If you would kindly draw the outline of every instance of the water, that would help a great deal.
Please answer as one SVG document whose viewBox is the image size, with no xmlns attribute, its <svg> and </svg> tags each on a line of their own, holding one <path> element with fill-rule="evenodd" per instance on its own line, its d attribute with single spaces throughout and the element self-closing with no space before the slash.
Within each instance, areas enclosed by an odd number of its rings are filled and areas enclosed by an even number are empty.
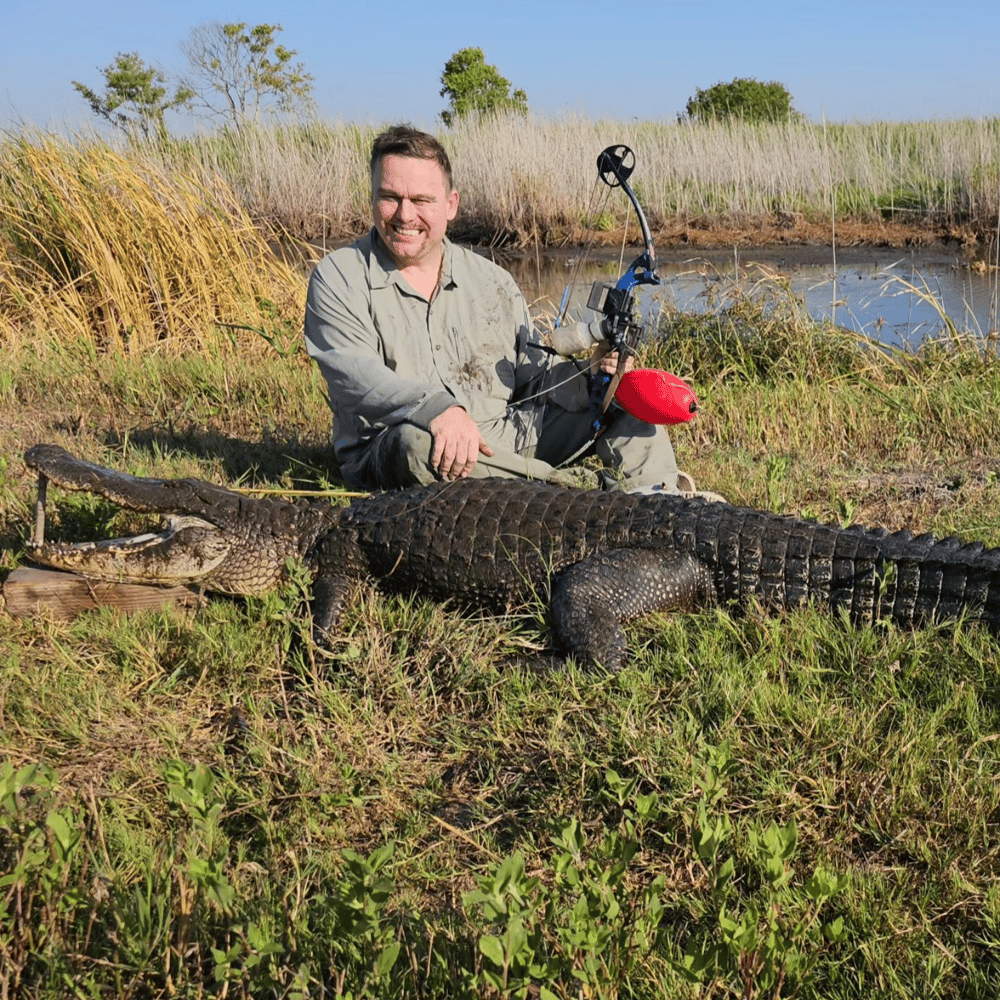
<svg viewBox="0 0 1000 1000">
<path fill-rule="evenodd" d="M 803 299 L 809 314 L 861 332 L 889 346 L 914 346 L 946 331 L 939 307 L 960 331 L 982 336 L 997 329 L 998 272 L 978 272 L 964 263 L 959 253 L 922 248 L 911 251 L 876 248 L 846 248 L 838 251 L 835 269 L 831 248 L 796 246 L 734 251 L 660 252 L 658 270 L 663 283 L 659 287 L 641 286 L 638 307 L 650 320 L 664 304 L 688 312 L 701 312 L 711 307 L 711 293 L 731 284 L 737 269 L 744 280 L 752 281 L 772 273 L 787 278 L 794 293 Z M 513 274 L 532 306 L 532 311 L 555 313 L 576 264 L 574 251 L 499 260 Z M 593 280 L 614 281 L 622 271 L 618 254 L 593 254 L 577 275 L 570 302 L 576 317 L 594 318 L 583 310 Z M 628 248 L 626 267 L 639 251 Z"/>
</svg>

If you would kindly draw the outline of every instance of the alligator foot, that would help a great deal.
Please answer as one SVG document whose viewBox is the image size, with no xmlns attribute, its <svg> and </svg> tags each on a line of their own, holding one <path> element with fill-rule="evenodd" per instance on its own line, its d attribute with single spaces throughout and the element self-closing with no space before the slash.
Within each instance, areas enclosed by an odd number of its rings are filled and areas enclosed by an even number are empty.
<svg viewBox="0 0 1000 1000">
<path fill-rule="evenodd" d="M 622 668 L 626 648 L 622 623 L 654 611 L 691 610 L 714 603 L 715 595 L 710 572 L 705 565 L 689 553 L 678 550 L 616 549 L 578 562 L 563 573 L 554 586 L 551 601 L 556 639 L 585 667 L 599 666 L 614 673 Z"/>
</svg>

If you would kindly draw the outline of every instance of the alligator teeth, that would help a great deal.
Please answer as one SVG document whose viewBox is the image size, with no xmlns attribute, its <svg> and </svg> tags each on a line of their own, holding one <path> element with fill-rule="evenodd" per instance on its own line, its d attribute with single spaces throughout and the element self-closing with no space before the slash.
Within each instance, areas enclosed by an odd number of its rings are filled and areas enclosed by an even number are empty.
<svg viewBox="0 0 1000 1000">
<path fill-rule="evenodd" d="M 45 516 L 45 509 L 48 477 L 43 473 L 39 471 L 38 478 L 38 484 L 36 506 L 36 513 L 35 524 L 32 539 L 33 544 L 40 545 L 44 542 Z"/>
</svg>

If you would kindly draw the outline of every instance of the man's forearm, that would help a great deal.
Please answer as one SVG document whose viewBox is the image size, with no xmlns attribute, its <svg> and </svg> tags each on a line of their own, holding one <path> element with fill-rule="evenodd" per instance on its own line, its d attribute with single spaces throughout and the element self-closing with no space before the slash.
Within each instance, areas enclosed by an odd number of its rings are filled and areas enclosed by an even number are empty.
<svg viewBox="0 0 1000 1000">
<path fill-rule="evenodd" d="M 589 323 L 579 322 L 567 324 L 552 331 L 548 336 L 549 342 L 555 351 L 562 356 L 567 357 L 586 351 L 590 351 L 596 344 L 606 339 L 599 319 Z"/>
</svg>

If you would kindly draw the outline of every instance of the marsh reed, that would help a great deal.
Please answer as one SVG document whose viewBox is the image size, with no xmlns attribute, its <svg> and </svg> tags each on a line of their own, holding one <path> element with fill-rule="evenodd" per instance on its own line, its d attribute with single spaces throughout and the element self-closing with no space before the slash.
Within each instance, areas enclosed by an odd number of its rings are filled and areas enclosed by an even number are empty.
<svg viewBox="0 0 1000 1000">
<path fill-rule="evenodd" d="M 359 235 L 369 224 L 367 157 L 376 127 L 313 123 L 121 146 L 100 139 L 27 133 L 0 141 L 0 340 L 42 334 L 92 339 L 98 349 L 205 348 L 216 330 L 290 328 L 300 323 L 304 288 L 302 264 L 332 243 Z M 610 190 L 596 184 L 596 155 L 608 144 L 626 143 L 637 153 L 634 187 L 659 238 L 683 240 L 693 230 L 791 226 L 804 219 L 831 234 L 844 220 L 871 224 L 874 238 L 886 220 L 934 230 L 977 245 L 988 262 L 996 258 L 1000 188 L 1000 128 L 994 120 L 832 126 L 719 124 L 694 127 L 672 123 L 526 119 L 468 122 L 441 135 L 453 159 L 463 203 L 451 232 L 461 241 L 540 248 L 609 237 L 639 239 L 623 198 L 601 200 Z"/>
<path fill-rule="evenodd" d="M 571 238 L 583 220 L 599 151 L 611 143 L 625 143 L 635 149 L 638 166 L 633 179 L 653 226 L 668 229 L 691 223 L 726 226 L 799 214 L 828 222 L 832 204 L 838 218 L 872 222 L 890 219 L 969 228 L 981 237 L 995 230 L 1000 196 L 1000 123 L 991 119 L 892 123 L 754 125 L 736 122 L 694 126 L 670 122 L 591 121 L 581 118 L 546 120 L 531 117 L 465 122 L 440 134 L 450 153 L 463 200 L 457 227 L 486 241 L 559 242 Z M 366 176 L 367 152 L 377 127 L 310 125 L 175 142 L 153 154 L 190 171 L 224 175 L 250 215 L 310 238 L 348 236 L 366 227 L 368 218 Z"/>
<path fill-rule="evenodd" d="M 152 157 L 94 142 L 75 143 L 46 136 L 19 139 L 0 146 L 0 343 L 31 335 L 92 342 L 96 348 L 127 352 L 155 345 L 162 349 L 187 350 L 215 340 L 215 326 L 228 323 L 227 329 L 260 324 L 262 314 L 297 311 L 302 297 L 300 276 L 277 258 L 221 176 L 203 170 L 199 176 L 164 170 Z"/>
</svg>

